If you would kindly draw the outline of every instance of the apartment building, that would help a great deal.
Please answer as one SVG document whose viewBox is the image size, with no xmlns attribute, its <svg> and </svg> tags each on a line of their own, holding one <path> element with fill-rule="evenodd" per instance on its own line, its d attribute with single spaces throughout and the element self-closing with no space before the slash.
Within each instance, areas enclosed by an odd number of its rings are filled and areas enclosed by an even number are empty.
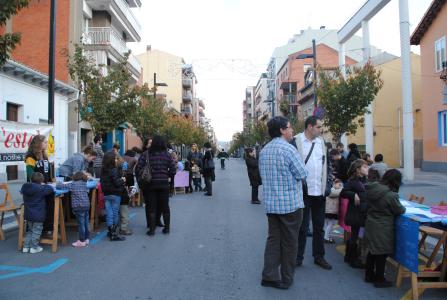
<svg viewBox="0 0 447 300">
<path fill-rule="evenodd" d="M 273 115 L 277 114 L 282 95 L 281 96 L 277 94 L 280 88 L 277 78 L 278 73 L 288 59 L 290 55 L 312 47 L 312 39 L 316 40 L 317 48 L 319 44 L 323 44 L 337 51 L 338 51 L 338 41 L 337 30 L 331 30 L 327 29 L 322 25 L 319 30 L 310 28 L 305 30 L 301 30 L 299 34 L 295 34 L 286 44 L 275 48 L 269 61 L 267 68 L 267 84 L 269 92 L 268 100 L 273 104 L 272 107 Z M 362 37 L 354 36 L 345 44 L 346 54 L 347 57 L 355 61 L 362 61 Z M 371 56 L 378 55 L 381 51 L 375 47 L 371 47 Z M 303 76 L 299 77 L 302 81 Z"/>
<path fill-rule="evenodd" d="M 447 29 L 445 25 L 447 18 L 447 6 L 445 1 L 438 0 L 434 0 L 424 15 L 411 37 L 411 45 L 420 45 L 421 57 L 421 92 L 422 98 L 421 102 L 422 118 L 423 158 L 421 168 L 426 171 L 447 172 L 447 53 L 447 42 L 446 44 Z"/>
<path fill-rule="evenodd" d="M 137 58 L 143 67 L 143 82 L 148 84 L 148 88 L 153 88 L 155 83 L 157 86 L 157 95 L 164 95 L 169 108 L 174 110 L 180 113 L 182 110 L 182 91 L 183 87 L 182 82 L 182 68 L 184 64 L 184 60 L 180 57 L 161 50 L 153 49 L 148 45 L 144 53 L 137 55 Z"/>
<path fill-rule="evenodd" d="M 130 52 L 125 43 L 132 42 L 139 42 L 141 38 L 141 26 L 131 10 L 142 6 L 140 0 L 59 0 L 57 4 L 56 23 L 55 79 L 67 84 L 71 84 L 67 66 L 67 55 L 73 53 L 75 44 L 84 43 L 86 54 L 93 58 L 97 65 L 108 66 L 124 58 L 125 54 Z M 32 0 L 29 7 L 20 11 L 17 15 L 12 17 L 4 30 L 22 33 L 22 42 L 13 52 L 12 59 L 44 74 L 48 74 L 48 68 L 50 1 L 42 1 Z M 84 122 L 78 123 L 77 101 L 72 101 L 69 105 L 68 121 L 69 141 L 69 155 L 76 149 L 82 148 L 93 140 L 90 124 Z M 132 74 L 133 84 L 137 84 L 140 80 L 141 66 L 136 58 L 130 53 L 128 60 L 128 67 Z M 106 139 L 110 147 L 115 140 L 115 133 Z M 124 134 L 119 134 L 121 146 L 125 146 Z"/>
</svg>

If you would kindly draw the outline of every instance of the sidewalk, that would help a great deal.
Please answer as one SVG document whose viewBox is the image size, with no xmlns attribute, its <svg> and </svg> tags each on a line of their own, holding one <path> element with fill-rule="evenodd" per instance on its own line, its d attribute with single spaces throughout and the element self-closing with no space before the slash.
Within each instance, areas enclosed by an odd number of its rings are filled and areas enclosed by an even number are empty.
<svg viewBox="0 0 447 300">
<path fill-rule="evenodd" d="M 424 196 L 425 200 L 424 204 L 429 205 L 434 205 L 439 204 L 440 201 L 443 201 L 447 203 L 447 173 L 424 172 L 419 169 L 415 169 L 415 179 L 412 181 L 404 181 L 404 183 L 400 190 L 400 195 L 405 198 L 407 198 L 412 194 L 419 196 Z M 400 171 L 403 172 L 402 168 Z"/>
</svg>

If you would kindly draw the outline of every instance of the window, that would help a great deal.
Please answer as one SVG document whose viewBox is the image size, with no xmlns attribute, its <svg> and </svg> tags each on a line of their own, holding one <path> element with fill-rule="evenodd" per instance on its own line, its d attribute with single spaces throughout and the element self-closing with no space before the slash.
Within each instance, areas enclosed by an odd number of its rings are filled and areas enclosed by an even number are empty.
<svg viewBox="0 0 447 300">
<path fill-rule="evenodd" d="M 311 65 L 309 64 L 305 64 L 304 63 L 303 68 L 304 73 L 306 73 L 308 69 L 312 68 L 311 67 Z"/>
<path fill-rule="evenodd" d="M 7 166 L 6 167 L 7 179 L 8 181 L 13 180 L 17 180 L 18 178 L 18 166 L 16 165 L 9 165 Z"/>
<path fill-rule="evenodd" d="M 446 38 L 444 37 L 441 38 L 435 41 L 435 71 L 438 72 L 442 71 L 443 67 L 443 62 L 447 61 L 446 60 Z"/>
<path fill-rule="evenodd" d="M 443 112 L 439 112 L 438 118 L 439 128 L 439 142 L 440 146 L 447 146 L 447 111 L 441 111 Z"/>
<path fill-rule="evenodd" d="M 13 121 L 18 122 L 19 120 L 19 105 L 18 105 L 11 103 L 7 103 L 7 120 L 9 121 Z"/>
</svg>

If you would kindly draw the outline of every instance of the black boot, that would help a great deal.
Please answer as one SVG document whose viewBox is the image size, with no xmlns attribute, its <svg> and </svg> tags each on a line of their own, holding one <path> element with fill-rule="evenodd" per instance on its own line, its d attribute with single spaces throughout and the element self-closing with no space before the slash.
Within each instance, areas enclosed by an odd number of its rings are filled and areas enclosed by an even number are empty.
<svg viewBox="0 0 447 300">
<path fill-rule="evenodd" d="M 112 240 L 113 230 L 113 226 L 108 226 L 107 238 L 108 236 L 110 240 Z"/>
<path fill-rule="evenodd" d="M 156 227 L 164 227 L 164 225 L 161 221 L 161 214 L 162 213 L 158 212 L 156 214 Z"/>
<path fill-rule="evenodd" d="M 165 225 L 163 230 L 161 231 L 165 234 L 168 234 L 170 231 L 170 213 L 163 213 L 163 215 L 164 225 Z"/>
<path fill-rule="evenodd" d="M 125 239 L 125 237 L 123 237 L 118 234 L 119 232 L 119 226 L 117 225 L 113 225 L 112 228 L 112 234 L 110 240 L 113 241 L 124 241 Z"/>
<path fill-rule="evenodd" d="M 351 257 L 349 263 L 352 268 L 356 268 L 363 269 L 365 268 L 365 266 L 359 257 L 358 249 L 357 244 L 353 244 L 349 247 L 351 247 Z"/>
<path fill-rule="evenodd" d="M 372 283 L 376 281 L 376 279 L 374 259 L 372 255 L 368 253 L 366 261 L 365 270 L 365 282 L 370 283 Z"/>
<path fill-rule="evenodd" d="M 351 248 L 348 240 L 345 244 L 345 251 L 344 262 L 348 263 L 350 262 L 351 252 Z"/>
<path fill-rule="evenodd" d="M 146 234 L 150 236 L 153 236 L 155 234 L 156 222 L 156 213 L 150 213 L 149 216 L 149 229 Z"/>
</svg>

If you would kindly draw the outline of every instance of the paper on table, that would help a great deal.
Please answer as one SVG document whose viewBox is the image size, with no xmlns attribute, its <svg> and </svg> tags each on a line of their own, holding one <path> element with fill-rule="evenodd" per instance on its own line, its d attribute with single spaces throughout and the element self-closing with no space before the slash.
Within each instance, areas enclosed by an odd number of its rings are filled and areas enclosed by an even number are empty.
<svg viewBox="0 0 447 300">
<path fill-rule="evenodd" d="M 429 218 L 439 218 L 440 216 L 441 215 L 434 214 L 429 211 L 420 209 L 421 208 L 410 207 L 406 207 L 406 211 L 405 214 L 409 214 L 422 215 Z"/>
</svg>

